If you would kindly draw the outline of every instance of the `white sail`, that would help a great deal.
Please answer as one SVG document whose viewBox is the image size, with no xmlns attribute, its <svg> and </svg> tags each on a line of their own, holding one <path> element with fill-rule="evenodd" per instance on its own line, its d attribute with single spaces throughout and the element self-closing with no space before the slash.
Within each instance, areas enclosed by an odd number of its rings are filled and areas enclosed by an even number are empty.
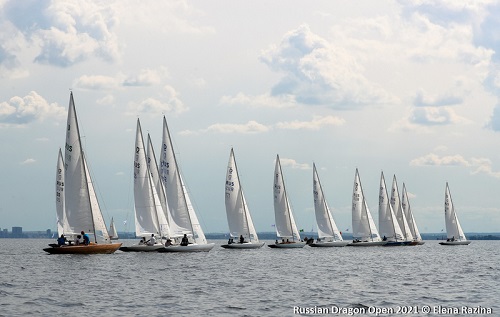
<svg viewBox="0 0 500 317">
<path fill-rule="evenodd" d="M 191 235 L 194 240 L 197 244 L 206 244 L 207 242 L 191 202 L 180 173 L 173 148 L 170 134 L 165 117 L 163 117 L 163 135 L 160 168 L 160 174 L 165 188 L 167 200 L 171 215 L 171 221 L 175 224 L 171 224 L 171 235 L 179 237 L 184 234 Z"/>
<path fill-rule="evenodd" d="M 366 241 L 373 242 L 377 242 L 381 241 L 381 239 L 372 217 L 367 204 L 362 188 L 358 171 L 358 169 L 356 169 L 353 191 L 352 206 L 352 218 L 353 236 L 353 240 Z"/>
<path fill-rule="evenodd" d="M 241 185 L 237 168 L 233 149 L 231 149 L 227 170 L 225 188 L 225 201 L 226 213 L 231 237 L 236 238 L 243 236 L 245 241 L 258 242 L 258 238 L 243 192 Z"/>
<path fill-rule="evenodd" d="M 318 237 L 326 242 L 331 241 L 343 241 L 342 236 L 333 218 L 330 210 L 326 201 L 316 168 L 315 164 L 313 162 L 313 195 L 314 199 L 316 220 L 318 228 Z"/>
<path fill-rule="evenodd" d="M 112 217 L 111 219 L 109 233 L 110 235 L 110 239 L 115 240 L 119 238 L 116 227 L 115 228 L 114 220 Z"/>
<path fill-rule="evenodd" d="M 286 191 L 282 172 L 279 157 L 277 154 L 274 176 L 274 199 L 275 221 L 275 225 L 278 237 L 283 238 L 290 238 L 294 241 L 300 241 L 300 235 L 297 229 Z"/>
<path fill-rule="evenodd" d="M 404 182 L 403 184 L 402 201 L 401 203 L 403 211 L 407 220 L 408 220 L 408 224 L 413 238 L 416 241 L 422 241 L 422 239 L 412 212 L 406 188 Z"/>
<path fill-rule="evenodd" d="M 105 241 L 110 242 L 109 234 L 102 214 L 94 188 L 85 156 L 84 154 L 83 160 L 88 183 L 87 184 L 89 195 L 90 203 L 91 207 L 94 226 L 94 234 L 96 241 L 101 243 Z"/>
<path fill-rule="evenodd" d="M 163 214 L 156 191 L 153 185 L 148 167 L 145 148 L 139 118 L 137 122 L 136 136 L 134 156 L 134 188 L 135 214 L 136 236 L 143 237 L 149 237 L 153 234 L 157 236 L 162 236 L 160 226 L 159 214 Z"/>
<path fill-rule="evenodd" d="M 94 234 L 94 241 L 109 239 L 106 226 L 103 226 L 102 214 L 99 207 L 86 162 L 81 144 L 78 124 L 73 97 L 71 92 L 70 97 L 68 115 L 66 136 L 65 155 L 65 207 L 67 223 L 69 227 L 65 234 L 79 234 L 82 230 L 88 233 Z"/>
<path fill-rule="evenodd" d="M 170 228 L 169 223 L 170 213 L 166 199 L 164 187 L 161 181 L 159 170 L 151 139 L 148 132 L 148 141 L 146 154 L 147 166 L 150 173 L 150 178 L 152 183 L 153 189 L 153 193 L 155 204 L 160 206 L 162 210 L 157 209 L 157 213 L 160 229 L 161 236 L 169 238 L 170 236 Z"/>
<path fill-rule="evenodd" d="M 397 220 L 393 208 L 391 203 L 390 205 L 383 171 L 381 175 L 379 197 L 379 229 L 380 235 L 385 237 L 389 241 L 404 241 L 403 234 Z"/>
<path fill-rule="evenodd" d="M 445 219 L 447 234 L 447 238 L 456 241 L 465 241 L 467 240 L 461 226 L 456 213 L 453 203 L 450 191 L 449 190 L 448 183 L 446 183 L 445 202 Z"/>
<path fill-rule="evenodd" d="M 401 201 L 397 184 L 396 176 L 394 174 L 393 179 L 391 195 L 391 199 L 390 201 L 392 207 L 398 223 L 400 227 L 405 241 L 413 241 L 413 236 L 407 219 L 405 214 L 403 210 Z"/>
<path fill-rule="evenodd" d="M 65 193 L 64 186 L 65 182 L 64 175 L 65 177 L 64 168 L 64 163 L 61 149 L 59 149 L 58 159 L 56 171 L 56 204 L 57 226 L 58 236 L 60 236 L 69 230 L 69 225 L 66 220 L 65 207 L 65 201 L 64 197 Z"/>
</svg>

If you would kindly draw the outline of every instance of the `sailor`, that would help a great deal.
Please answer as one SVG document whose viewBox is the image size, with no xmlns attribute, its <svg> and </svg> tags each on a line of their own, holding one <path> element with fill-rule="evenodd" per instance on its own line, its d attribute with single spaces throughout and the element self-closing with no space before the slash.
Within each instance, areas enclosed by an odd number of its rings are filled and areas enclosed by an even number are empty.
<svg viewBox="0 0 500 317">
<path fill-rule="evenodd" d="M 154 235 L 155 234 L 151 234 L 151 237 L 147 244 L 150 246 L 152 246 L 156 243 L 156 239 Z"/>
<path fill-rule="evenodd" d="M 61 246 L 66 244 L 66 239 L 64 235 L 65 234 L 61 234 L 61 235 L 57 240 L 58 245 Z"/>
<path fill-rule="evenodd" d="M 239 241 L 240 244 L 244 243 L 244 238 L 241 234 L 240 236 Z"/>
<path fill-rule="evenodd" d="M 183 239 L 182 237 L 181 244 L 179 245 L 183 246 L 187 246 L 189 244 L 189 240 L 188 239 L 187 234 L 184 234 Z"/>
<path fill-rule="evenodd" d="M 89 245 L 90 243 L 90 239 L 88 235 L 83 231 L 81 231 L 81 235 L 83 236 L 83 244 L 85 245 Z"/>
</svg>

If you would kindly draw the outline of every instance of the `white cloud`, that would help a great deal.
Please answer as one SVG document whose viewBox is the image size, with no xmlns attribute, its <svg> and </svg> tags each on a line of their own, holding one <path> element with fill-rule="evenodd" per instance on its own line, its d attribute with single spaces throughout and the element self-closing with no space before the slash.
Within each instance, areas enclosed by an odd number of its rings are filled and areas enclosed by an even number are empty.
<svg viewBox="0 0 500 317">
<path fill-rule="evenodd" d="M 117 39 L 113 31 L 118 22 L 112 3 L 104 2 L 100 3 L 70 0 L 62 2 L 58 1 L 11 1 L 6 4 L 3 11 L 8 21 L 24 34 L 27 41 L 41 48 L 35 58 L 35 62 L 63 67 L 67 67 L 90 58 L 95 57 L 108 61 L 115 61 L 119 56 L 119 51 Z"/>
<path fill-rule="evenodd" d="M 267 132 L 271 129 L 269 127 L 259 123 L 255 121 L 250 121 L 245 124 L 220 124 L 222 123 L 212 125 L 208 127 L 208 128 L 204 130 L 205 132 L 228 133 L 235 133 L 250 134 Z"/>
<path fill-rule="evenodd" d="M 35 121 L 42 121 L 48 118 L 54 118 L 58 120 L 62 119 L 66 116 L 66 112 L 65 108 L 60 106 L 56 103 L 49 104 L 44 98 L 34 91 L 31 91 L 28 95 L 21 97 L 17 96 L 13 97 L 8 101 L 0 103 L 0 126 L 23 125 Z"/>
<path fill-rule="evenodd" d="M 164 114 L 169 113 L 174 113 L 178 114 L 188 110 L 187 106 L 178 98 L 177 93 L 173 87 L 166 85 L 160 93 L 158 98 L 153 98 L 151 97 L 139 102 L 131 102 L 126 113 L 128 115 L 136 116 L 142 114 L 147 114 L 155 116 Z"/>
<path fill-rule="evenodd" d="M 222 104 L 244 106 L 259 107 L 282 108 L 288 108 L 298 106 L 292 95 L 271 96 L 267 94 L 256 95 L 256 96 L 247 95 L 243 93 L 239 93 L 235 96 L 222 96 L 220 103 Z"/>
<path fill-rule="evenodd" d="M 306 163 L 298 163 L 296 160 L 288 158 L 280 158 L 280 162 L 282 166 L 288 166 L 294 169 L 295 169 L 309 170 L 313 168 L 308 164 Z"/>
<path fill-rule="evenodd" d="M 446 125 L 460 123 L 467 123 L 471 121 L 456 114 L 455 110 L 450 107 L 444 106 L 442 107 L 419 107 L 413 108 L 409 121 L 416 124 L 423 125 Z"/>
<path fill-rule="evenodd" d="M 312 32 L 307 24 L 287 33 L 278 46 L 273 46 L 261 54 L 261 60 L 273 70 L 284 73 L 282 80 L 272 88 L 271 96 L 293 96 L 293 100 L 299 103 L 309 105 L 325 105 L 333 108 L 344 109 L 360 106 L 394 102 L 394 98 L 376 84 L 369 81 L 363 74 L 364 69 L 352 54 L 343 48 L 336 46 Z"/>
<path fill-rule="evenodd" d="M 77 88 L 92 90 L 113 90 L 118 88 L 120 84 L 120 80 L 115 77 L 99 75 L 83 75 L 75 80 L 73 84 L 74 87 Z"/>
<path fill-rule="evenodd" d="M 123 84 L 125 86 L 150 86 L 161 83 L 161 76 L 159 71 L 150 69 L 143 69 L 139 74 L 132 76 L 127 77 L 124 81 Z"/>
<path fill-rule="evenodd" d="M 334 116 L 314 116 L 311 121 L 299 121 L 297 120 L 289 122 L 279 122 L 276 124 L 276 128 L 281 129 L 285 129 L 296 130 L 300 129 L 313 130 L 318 130 L 325 126 L 339 126 L 344 124 L 345 120 L 342 118 Z"/>
<path fill-rule="evenodd" d="M 414 159 L 410 162 L 410 166 L 465 166 L 467 167 L 471 165 L 465 158 L 460 155 L 448 156 L 443 156 L 441 157 L 435 154 L 431 153 L 422 157 Z"/>
<path fill-rule="evenodd" d="M 475 175 L 478 174 L 483 173 L 496 178 L 500 178 L 500 171 L 498 172 L 493 171 L 492 164 L 491 160 L 487 158 L 474 158 L 467 159 L 460 155 L 446 156 L 439 156 L 433 153 L 431 153 L 422 157 L 414 159 L 410 162 L 410 166 L 460 166 L 468 168 L 471 170 L 471 174 Z"/>
<path fill-rule="evenodd" d="M 36 160 L 32 158 L 29 158 L 25 160 L 20 163 L 22 165 L 27 165 L 36 163 Z"/>
</svg>

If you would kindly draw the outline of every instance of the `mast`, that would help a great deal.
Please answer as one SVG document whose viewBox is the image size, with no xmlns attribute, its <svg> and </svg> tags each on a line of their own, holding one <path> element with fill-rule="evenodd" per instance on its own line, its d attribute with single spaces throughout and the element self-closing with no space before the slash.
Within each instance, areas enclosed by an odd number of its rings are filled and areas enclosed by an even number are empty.
<svg viewBox="0 0 500 317">
<path fill-rule="evenodd" d="M 446 187 L 447 193 L 445 193 L 449 196 L 449 200 L 451 203 L 452 207 L 450 211 L 453 213 L 453 217 L 455 222 L 456 232 L 459 234 L 458 239 L 462 239 L 461 235 L 460 237 L 461 231 L 459 227 L 458 218 L 455 211 L 454 206 L 452 199 L 451 193 L 449 189 L 448 183 L 446 183 Z M 447 200 L 444 204 L 448 204 Z"/>
</svg>

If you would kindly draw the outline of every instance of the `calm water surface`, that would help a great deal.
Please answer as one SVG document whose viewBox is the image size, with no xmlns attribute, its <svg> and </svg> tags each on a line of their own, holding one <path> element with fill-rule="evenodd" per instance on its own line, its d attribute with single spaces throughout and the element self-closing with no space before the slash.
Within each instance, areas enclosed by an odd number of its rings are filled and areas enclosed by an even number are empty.
<svg viewBox="0 0 500 317">
<path fill-rule="evenodd" d="M 427 241 L 424 246 L 407 247 L 327 248 L 271 249 L 266 246 L 257 250 L 226 250 L 219 246 L 226 241 L 214 240 L 216 246 L 208 253 L 124 253 L 119 251 L 111 255 L 48 255 L 41 249 L 53 240 L 20 239 L 0 239 L 0 316 L 88 316 L 94 314 L 104 316 L 293 316 L 295 307 L 307 308 L 336 306 L 347 309 L 368 308 L 395 308 L 399 306 L 417 306 L 421 311 L 423 305 L 461 308 L 463 306 L 493 308 L 493 316 L 500 316 L 500 241 L 474 241 L 471 245 L 449 247 L 437 245 L 437 241 Z M 348 316 L 348 313 L 338 312 L 328 316 Z M 403 316 L 390 312 L 380 316 Z M 429 316 L 451 316 L 432 312 Z M 124 240 L 124 245 L 134 244 L 133 240 Z M 420 311 L 416 316 L 426 316 Z"/>
</svg>

